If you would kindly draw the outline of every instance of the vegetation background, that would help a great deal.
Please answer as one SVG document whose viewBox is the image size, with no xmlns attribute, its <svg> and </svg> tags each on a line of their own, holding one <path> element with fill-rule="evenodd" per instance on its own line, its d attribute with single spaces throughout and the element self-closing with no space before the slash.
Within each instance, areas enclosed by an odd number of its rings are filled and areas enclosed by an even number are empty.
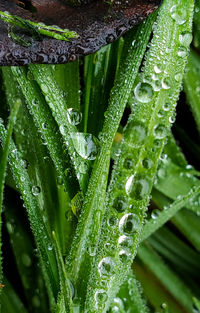
<svg viewBox="0 0 200 313">
<path fill-rule="evenodd" d="M 2 232 L 0 282 L 2 313 L 52 312 L 61 313 L 125 312 L 132 313 L 162 312 L 169 313 L 200 313 L 200 182 L 200 146 L 200 1 L 164 0 L 159 10 L 116 42 L 85 58 L 65 65 L 31 65 L 24 67 L 0 67 L 0 90 L 1 96 L 0 119 L 0 199 Z M 22 38 L 12 38 L 23 43 Z"/>
</svg>

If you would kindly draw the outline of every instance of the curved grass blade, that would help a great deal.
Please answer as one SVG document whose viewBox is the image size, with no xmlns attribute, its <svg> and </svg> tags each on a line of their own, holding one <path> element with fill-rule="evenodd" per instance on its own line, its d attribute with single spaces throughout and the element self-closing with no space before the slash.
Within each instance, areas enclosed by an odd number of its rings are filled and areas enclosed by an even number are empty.
<svg viewBox="0 0 200 313">
<path fill-rule="evenodd" d="M 150 247 L 146 245 L 142 244 L 138 250 L 138 256 L 142 261 L 154 274 L 162 283 L 173 296 L 190 312 L 192 312 L 192 294 L 191 292 L 178 276 L 176 276 L 174 272 L 171 271 L 169 267 L 165 264 L 164 263 L 157 253 Z"/>
<path fill-rule="evenodd" d="M 84 276 L 84 270 L 79 274 L 80 269 L 87 251 L 87 246 L 97 246 L 98 242 L 98 236 L 101 225 L 101 219 L 96 225 L 95 233 L 92 242 L 88 241 L 89 233 L 93 232 L 93 216 L 98 213 L 102 216 L 104 211 L 98 211 L 96 205 L 96 197 L 98 188 L 101 184 L 104 173 L 104 168 L 106 161 L 106 159 L 110 153 L 114 137 L 121 120 L 125 106 L 132 90 L 134 81 L 136 76 L 148 42 L 150 36 L 153 23 L 155 19 L 155 14 L 141 25 L 137 29 L 132 38 L 127 38 L 128 42 L 127 44 L 129 52 L 126 58 L 121 60 L 123 60 L 115 82 L 115 85 L 112 91 L 109 105 L 105 120 L 104 126 L 100 138 L 100 145 L 101 147 L 100 154 L 95 163 L 94 166 L 89 183 L 87 192 L 78 225 L 75 238 L 74 239 L 70 255 L 70 259 L 67 266 L 71 275 L 72 282 L 76 285 L 76 282 L 83 280 L 79 278 Z M 134 48 L 132 42 L 135 40 L 141 44 Z"/>
<path fill-rule="evenodd" d="M 63 297 L 64 301 L 64 308 L 66 313 L 71 313 L 72 311 L 72 294 L 70 282 L 67 276 L 67 274 L 66 272 L 63 258 L 58 242 L 55 232 L 53 230 L 52 235 L 54 240 L 56 255 L 59 273 L 61 290 L 61 296 Z"/>
<path fill-rule="evenodd" d="M 191 50 L 189 56 L 185 74 L 184 79 L 184 89 L 190 106 L 199 132 L 200 132 L 200 58 L 198 54 L 193 50 Z"/>
<path fill-rule="evenodd" d="M 9 282 L 5 279 L 5 286 L 1 295 L 1 307 L 2 313 L 28 313 L 22 302 Z"/>
<path fill-rule="evenodd" d="M 53 305 L 58 291 L 58 279 L 57 266 L 53 247 L 52 239 L 50 238 L 48 230 L 43 220 L 41 215 L 41 211 L 39 207 L 35 196 L 33 195 L 32 190 L 33 187 L 30 181 L 30 179 L 24 165 L 23 159 L 20 152 L 17 149 L 13 141 L 10 142 L 9 157 L 9 163 L 11 167 L 13 174 L 14 178 L 23 198 L 27 211 L 38 250 L 42 267 L 48 290 L 51 294 L 50 299 L 52 305 Z M 6 136 L 6 131 L 2 123 L 0 123 L 0 137 L 3 145 L 5 144 Z"/>
<path fill-rule="evenodd" d="M 118 293 L 116 298 L 114 298 L 114 303 L 113 303 L 109 312 L 112 313 L 112 312 L 116 312 L 118 308 L 120 313 L 126 313 L 124 312 L 135 313 L 149 313 L 149 310 L 143 298 L 142 292 L 142 288 L 140 284 L 136 279 L 133 273 L 134 272 L 130 272 L 125 283 L 121 286 L 119 293 Z"/>
<path fill-rule="evenodd" d="M 54 78 L 52 72 L 52 67 L 44 65 L 36 66 L 38 65 L 30 65 L 29 68 L 40 87 L 42 91 L 56 121 L 59 127 L 59 129 L 62 135 L 67 149 L 75 170 L 76 175 L 80 184 L 82 191 L 85 192 L 88 179 L 88 172 L 91 162 L 87 159 L 82 158 L 80 154 L 77 153 L 75 146 L 75 142 L 80 140 L 77 136 L 77 128 L 74 124 L 69 122 L 68 117 L 68 111 L 66 110 L 70 108 L 70 104 L 66 104 L 64 100 L 63 93 L 61 89 Z"/>
<path fill-rule="evenodd" d="M 133 107 L 133 112 L 124 133 L 124 140 L 121 147 L 121 153 L 113 172 L 106 205 L 107 209 L 104 221 L 101 239 L 97 256 L 94 260 L 93 269 L 91 273 L 88 288 L 85 310 L 91 312 L 106 312 L 110 305 L 120 286 L 126 278 L 127 271 L 130 267 L 136 251 L 150 195 L 160 156 L 162 152 L 167 134 L 171 124 L 171 120 L 179 94 L 186 62 L 189 42 L 183 47 L 179 39 L 184 32 L 190 33 L 193 13 L 193 2 L 165 0 L 160 9 L 157 25 L 151 46 L 146 58 L 144 69 L 134 90 L 135 97 Z M 174 15 L 174 10 L 184 15 L 184 22 L 180 23 L 181 17 Z M 99 290 L 104 290 L 104 297 L 99 296 Z M 174 79 L 177 74 L 179 79 Z M 179 52 L 185 50 L 184 54 Z"/>
<path fill-rule="evenodd" d="M 19 84 L 22 92 L 25 98 L 28 103 L 28 107 L 34 118 L 41 132 L 49 150 L 51 156 L 56 168 L 59 175 L 62 179 L 63 183 L 71 198 L 75 195 L 78 190 L 77 183 L 71 167 L 70 161 L 68 157 L 64 152 L 60 143 L 62 142 L 62 138 L 59 133 L 57 125 L 47 105 L 36 84 L 33 80 L 27 79 L 27 74 L 25 68 L 20 67 L 16 68 L 14 66 L 11 70 L 14 76 Z M 3 69 L 4 76 L 10 75 L 10 69 L 8 68 Z M 66 174 L 66 170 L 70 170 L 70 175 Z M 10 78 L 12 82 L 12 74 Z"/>
<path fill-rule="evenodd" d="M 182 196 L 175 201 L 167 207 L 164 208 L 164 210 L 160 212 L 158 216 L 155 220 L 153 219 L 149 220 L 145 225 L 143 229 L 141 237 L 141 241 L 145 240 L 146 239 L 158 229 L 161 227 L 168 221 L 182 208 L 190 201 L 194 199 L 196 197 L 200 195 L 200 185 L 196 187 L 192 188 L 189 193 L 188 193 L 184 196 Z"/>
<path fill-rule="evenodd" d="M 0 161 L 0 241 L 1 239 L 1 234 L 2 216 L 3 196 L 6 173 L 6 171 L 7 163 L 9 151 L 9 147 L 12 135 L 14 125 L 16 121 L 17 114 L 21 103 L 20 99 L 18 99 L 15 104 L 10 114 L 9 121 L 7 129 L 7 133 L 4 144 L 3 145 L 3 150 L 2 155 Z M 2 262 L 2 241 L 0 244 L 0 285 L 3 281 L 3 277 Z M 1 287 L 0 289 L 0 295 L 1 293 Z"/>
</svg>

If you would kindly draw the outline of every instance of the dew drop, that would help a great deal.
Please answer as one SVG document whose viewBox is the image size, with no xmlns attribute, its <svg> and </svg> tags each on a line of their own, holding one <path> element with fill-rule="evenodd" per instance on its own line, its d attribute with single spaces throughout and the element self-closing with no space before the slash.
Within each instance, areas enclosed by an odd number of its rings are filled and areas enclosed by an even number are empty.
<svg viewBox="0 0 200 313">
<path fill-rule="evenodd" d="M 141 225 L 140 220 L 138 216 L 132 213 L 127 213 L 129 214 L 125 214 L 121 219 L 119 223 L 119 228 L 120 232 L 126 235 L 134 234 L 140 227 Z"/>
<path fill-rule="evenodd" d="M 134 164 L 133 160 L 131 158 L 127 158 L 124 160 L 124 164 L 123 165 L 125 169 L 129 169 L 133 168 L 133 164 Z"/>
<path fill-rule="evenodd" d="M 182 58 L 187 56 L 187 50 L 184 46 L 180 46 L 177 53 L 179 57 L 183 57 Z"/>
<path fill-rule="evenodd" d="M 147 169 L 150 169 L 152 167 L 153 163 L 153 161 L 151 159 L 145 158 L 142 162 L 143 167 Z"/>
<path fill-rule="evenodd" d="M 127 235 L 123 235 L 119 237 L 118 242 L 119 246 L 124 247 L 131 248 L 133 245 L 133 241 L 132 237 L 126 236 Z"/>
<path fill-rule="evenodd" d="M 115 198 L 113 204 L 113 208 L 118 212 L 124 212 L 128 207 L 127 198 L 123 196 L 119 196 Z"/>
<path fill-rule="evenodd" d="M 119 254 L 119 258 L 121 262 L 125 262 L 129 259 L 131 258 L 131 254 L 128 250 L 124 249 L 123 249 L 121 250 L 120 250 Z"/>
<path fill-rule="evenodd" d="M 83 159 L 94 160 L 96 159 L 98 152 L 98 142 L 96 138 L 91 134 L 81 133 L 72 133 L 71 135 L 72 141 L 73 139 L 74 146 L 77 152 Z"/>
<path fill-rule="evenodd" d="M 137 83 L 139 84 L 135 87 L 134 91 L 135 97 L 138 101 L 143 103 L 147 103 L 151 101 L 153 96 L 153 89 L 151 85 L 147 83 Z"/>
<path fill-rule="evenodd" d="M 166 127 L 164 125 L 160 124 L 156 126 L 155 126 L 154 130 L 154 134 L 157 139 L 163 139 L 166 135 Z"/>
<path fill-rule="evenodd" d="M 101 277 L 105 276 L 109 276 L 113 274 L 115 265 L 115 262 L 113 258 L 111 257 L 107 257 L 103 258 L 99 263 L 98 266 L 98 270 Z"/>
<path fill-rule="evenodd" d="M 67 118 L 69 123 L 73 125 L 76 125 L 80 124 L 81 120 L 82 120 L 82 116 L 81 112 L 80 112 L 77 110 L 73 108 L 69 108 L 67 111 Z"/>
<path fill-rule="evenodd" d="M 38 196 L 40 194 L 41 190 L 39 186 L 33 186 L 32 189 L 32 193 L 34 196 Z"/>
<path fill-rule="evenodd" d="M 138 147 L 142 145 L 145 141 L 147 134 L 147 130 L 144 124 L 144 123 L 137 121 L 139 122 L 135 121 L 133 123 L 129 123 L 126 129 L 127 136 L 129 136 L 132 142 L 133 146 Z"/>
<path fill-rule="evenodd" d="M 187 47 L 191 44 L 192 40 L 192 34 L 188 32 L 185 32 L 179 35 L 179 41 L 181 45 Z"/>
<path fill-rule="evenodd" d="M 97 307 L 99 304 L 99 303 L 106 302 L 108 297 L 106 291 L 102 289 L 100 289 L 96 291 L 94 296 L 96 304 Z"/>
<path fill-rule="evenodd" d="M 141 174 L 137 174 L 134 176 L 135 175 L 130 176 L 126 183 L 125 188 L 127 194 L 132 198 L 136 200 L 141 200 L 145 198 L 150 192 L 151 188 L 151 183 L 146 175 Z"/>
<path fill-rule="evenodd" d="M 151 213 L 151 218 L 155 220 L 159 215 L 160 214 L 160 210 L 156 209 L 154 209 Z"/>
<path fill-rule="evenodd" d="M 176 21 L 177 24 L 181 25 L 185 23 L 186 19 L 186 13 L 181 6 L 180 6 L 175 5 L 171 7 L 170 12 L 172 19 Z"/>
</svg>

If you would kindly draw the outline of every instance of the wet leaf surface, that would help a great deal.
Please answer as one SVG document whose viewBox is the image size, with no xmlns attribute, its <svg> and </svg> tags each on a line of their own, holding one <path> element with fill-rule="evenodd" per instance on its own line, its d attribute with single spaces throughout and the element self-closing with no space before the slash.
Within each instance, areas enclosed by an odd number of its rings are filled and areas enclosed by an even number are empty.
<svg viewBox="0 0 200 313">
<path fill-rule="evenodd" d="M 129 29 L 136 24 L 140 22 L 144 19 L 157 8 L 160 2 L 159 0 L 127 0 L 125 5 L 117 1 L 116 4 L 110 5 L 101 0 L 95 1 L 89 4 L 78 7 L 71 7 L 63 1 L 57 0 L 34 0 L 30 1 L 6 0 L 1 0 L 0 7 L 0 11 L 7 11 L 12 14 L 27 19 L 38 22 L 42 22 L 48 25 L 56 25 L 62 28 L 66 28 L 70 30 L 78 33 L 79 37 L 75 39 L 71 39 L 67 42 L 58 40 L 48 37 L 43 36 L 40 40 L 33 39 L 30 47 L 25 47 L 14 41 L 9 34 L 9 25 L 0 21 L 0 65 L 23 65 L 31 63 L 64 63 L 75 60 L 77 58 L 95 52 L 101 47 L 117 39 Z M 19 35 L 26 39 L 29 35 L 23 31 L 18 29 Z"/>
</svg>

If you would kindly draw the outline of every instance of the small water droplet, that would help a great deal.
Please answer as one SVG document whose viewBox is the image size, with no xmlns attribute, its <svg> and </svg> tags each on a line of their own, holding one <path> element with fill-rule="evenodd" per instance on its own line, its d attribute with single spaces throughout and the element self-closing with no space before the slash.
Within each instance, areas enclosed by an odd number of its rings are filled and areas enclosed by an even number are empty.
<svg viewBox="0 0 200 313">
<path fill-rule="evenodd" d="M 135 87 L 134 92 L 136 100 L 138 100 L 138 101 L 143 103 L 147 103 L 151 101 L 153 96 L 153 89 L 151 85 L 147 83 L 137 83 L 139 84 Z"/>
<path fill-rule="evenodd" d="M 159 125 L 155 126 L 154 130 L 154 134 L 157 139 L 163 139 L 166 135 L 166 133 L 167 131 L 165 126 L 161 124 L 157 124 Z"/>
<path fill-rule="evenodd" d="M 113 207 L 116 211 L 120 212 L 124 212 L 128 207 L 128 205 L 127 198 L 123 196 L 119 196 L 115 198 L 113 203 Z"/>
<path fill-rule="evenodd" d="M 126 133 L 128 137 L 129 136 L 131 141 L 133 145 L 133 146 L 138 147 L 142 145 L 145 141 L 147 134 L 147 130 L 144 124 L 144 123 L 138 121 L 134 121 L 134 122 L 129 123 L 126 129 Z"/>
<path fill-rule="evenodd" d="M 30 267 L 32 263 L 30 256 L 26 253 L 22 254 L 22 255 L 21 259 L 22 257 L 22 262 L 25 267 Z"/>
<path fill-rule="evenodd" d="M 41 190 L 39 186 L 33 186 L 32 188 L 32 192 L 34 196 L 38 196 L 40 194 Z"/>
<path fill-rule="evenodd" d="M 134 234 L 140 227 L 141 225 L 140 220 L 138 216 L 132 213 L 127 213 L 129 214 L 125 214 L 121 219 L 119 223 L 119 228 L 120 232 L 126 235 Z"/>
<path fill-rule="evenodd" d="M 112 275 L 114 271 L 115 263 L 114 259 L 111 257 L 107 257 L 103 258 L 99 263 L 98 266 L 98 270 L 101 277 L 104 276 L 108 276 Z"/>
</svg>

